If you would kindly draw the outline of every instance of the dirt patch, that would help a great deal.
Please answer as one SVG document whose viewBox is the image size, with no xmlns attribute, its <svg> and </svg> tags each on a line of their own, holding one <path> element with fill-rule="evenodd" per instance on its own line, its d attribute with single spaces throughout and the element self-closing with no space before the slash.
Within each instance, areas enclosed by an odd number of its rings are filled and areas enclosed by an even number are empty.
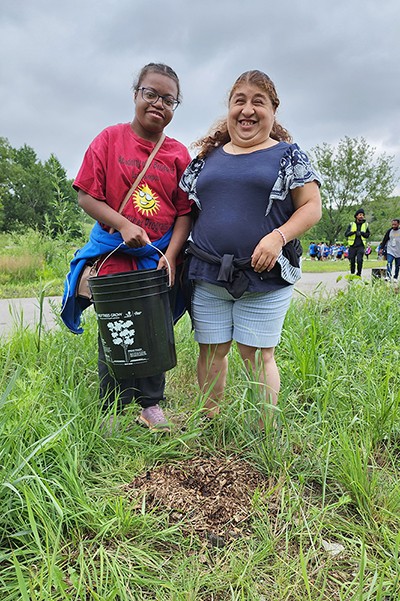
<svg viewBox="0 0 400 601">
<path fill-rule="evenodd" d="M 208 539 L 212 545 L 221 546 L 230 539 L 251 535 L 252 498 L 256 490 L 262 491 L 268 487 L 268 482 L 263 475 L 245 461 L 234 458 L 207 458 L 199 457 L 175 464 L 160 466 L 135 479 L 124 487 L 131 500 L 140 500 L 146 495 L 146 506 L 150 508 L 160 507 L 168 511 L 171 524 L 184 520 L 184 530 L 194 532 Z"/>
</svg>

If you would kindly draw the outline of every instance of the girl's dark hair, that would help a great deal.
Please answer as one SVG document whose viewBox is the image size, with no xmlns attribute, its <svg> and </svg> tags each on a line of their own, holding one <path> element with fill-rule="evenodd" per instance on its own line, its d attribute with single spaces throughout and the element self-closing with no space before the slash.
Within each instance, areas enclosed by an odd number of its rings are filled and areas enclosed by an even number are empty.
<svg viewBox="0 0 400 601">
<path fill-rule="evenodd" d="M 178 92 L 177 97 L 178 100 L 181 101 L 181 95 L 179 79 L 176 73 L 172 68 L 165 64 L 161 63 L 149 63 L 142 68 L 139 74 L 134 82 L 132 86 L 132 90 L 136 92 L 145 76 L 149 73 L 158 73 L 170 77 L 176 83 Z"/>
<path fill-rule="evenodd" d="M 270 78 L 263 72 L 258 70 L 251 70 L 243 73 L 239 76 L 233 85 L 229 94 L 228 100 L 230 101 L 237 87 L 244 83 L 255 85 L 264 91 L 269 97 L 273 107 L 276 111 L 280 103 L 274 84 Z M 223 145 L 230 141 L 230 137 L 227 127 L 227 117 L 215 123 L 206 136 L 194 143 L 194 146 L 200 148 L 199 157 L 204 158 L 215 148 Z M 289 132 L 275 120 L 270 135 L 271 138 L 278 141 L 292 142 L 292 138 Z"/>
</svg>

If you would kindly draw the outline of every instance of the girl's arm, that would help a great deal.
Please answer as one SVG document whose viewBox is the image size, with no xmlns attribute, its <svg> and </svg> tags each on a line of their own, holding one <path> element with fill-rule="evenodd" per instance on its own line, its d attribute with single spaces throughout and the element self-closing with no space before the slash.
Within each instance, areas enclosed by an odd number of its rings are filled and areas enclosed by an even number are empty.
<svg viewBox="0 0 400 601">
<path fill-rule="evenodd" d="M 107 225 L 111 228 L 120 232 L 125 244 L 130 247 L 135 248 L 141 247 L 150 242 L 149 238 L 145 230 L 139 226 L 132 223 L 127 219 L 103 201 L 98 200 L 79 189 L 78 194 L 78 203 L 83 210 L 93 218 L 99 222 Z"/>
</svg>

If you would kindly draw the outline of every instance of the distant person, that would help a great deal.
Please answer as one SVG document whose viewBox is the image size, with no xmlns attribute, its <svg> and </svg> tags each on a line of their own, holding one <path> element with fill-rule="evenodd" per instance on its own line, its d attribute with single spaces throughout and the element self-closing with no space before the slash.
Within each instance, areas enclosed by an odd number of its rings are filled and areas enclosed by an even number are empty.
<svg viewBox="0 0 400 601">
<path fill-rule="evenodd" d="M 227 376 L 229 350 L 234 339 L 246 367 L 263 391 L 264 402 L 259 409 L 263 419 L 269 407 L 276 405 L 280 386 L 280 379 L 274 352 L 280 338 L 285 316 L 290 304 L 294 286 L 301 274 L 297 239 L 319 221 L 321 214 L 319 179 L 306 154 L 293 142 L 289 133 L 275 119 L 279 101 L 273 81 L 263 71 L 253 70 L 241 74 L 230 91 L 227 117 L 219 122 L 198 144 L 200 152 L 185 171 L 181 184 L 200 209 L 191 233 L 189 278 L 194 282 L 192 313 L 196 340 L 199 344 L 198 379 L 201 391 L 206 394 L 205 408 L 209 419 L 219 413 Z"/>
<path fill-rule="evenodd" d="M 309 246 L 309 253 L 310 259 L 315 261 L 317 259 L 318 253 L 318 246 L 316 243 L 312 242 Z"/>
<path fill-rule="evenodd" d="M 365 255 L 366 259 L 368 259 L 372 252 L 372 249 L 370 244 L 368 243 L 365 249 Z"/>
<path fill-rule="evenodd" d="M 387 270 L 386 277 L 391 280 L 392 274 L 393 261 L 395 265 L 394 281 L 397 281 L 399 276 L 400 264 L 400 238 L 399 219 L 393 219 L 391 228 L 387 230 L 382 241 L 379 246 L 380 250 L 379 252 L 381 256 L 386 256 L 387 264 Z"/>
<path fill-rule="evenodd" d="M 323 260 L 328 260 L 329 257 L 331 253 L 331 249 L 328 243 L 324 243 L 323 246 Z"/>
<path fill-rule="evenodd" d="M 76 253 L 68 275 L 61 316 L 68 327 L 75 333 L 79 333 L 80 315 L 75 297 L 79 267 L 82 262 L 79 257 L 95 260 L 101 256 L 98 275 L 107 275 L 144 269 L 164 269 L 170 266 L 173 281 L 181 251 L 191 228 L 191 204 L 186 193 L 179 186 L 180 178 L 190 159 L 187 148 L 175 139 L 165 136 L 164 130 L 172 120 L 180 101 L 180 84 L 176 73 L 169 66 L 158 63 L 149 63 L 143 67 L 133 85 L 134 116 L 131 122 L 120 123 L 106 128 L 90 144 L 73 185 L 78 192 L 78 202 L 81 208 L 96 221 L 90 236 L 90 242 Z M 98 372 L 100 383 L 100 398 L 105 412 L 117 402 L 119 411 L 136 399 L 141 409 L 138 421 L 152 430 L 169 431 L 169 425 L 161 406 L 164 399 L 165 373 L 146 377 L 117 379 L 107 366 L 106 351 L 99 335 L 98 346 Z M 131 194 L 132 185 L 145 167 L 153 151 L 157 146 L 159 150 Z M 115 421 L 113 415 L 103 423 L 106 431 L 112 431 Z M 161 258 L 154 245 L 165 254 Z M 105 251 L 104 247 L 113 248 L 116 252 Z M 123 201 L 125 209 L 120 211 Z"/>
<path fill-rule="evenodd" d="M 348 251 L 348 257 L 350 264 L 350 270 L 351 274 L 356 274 L 356 264 L 357 266 L 357 276 L 361 276 L 365 249 L 364 240 L 370 237 L 370 232 L 368 224 L 366 221 L 364 209 L 360 208 L 354 213 L 354 221 L 349 224 L 345 232 L 345 236 L 348 241 L 349 250 Z"/>
<path fill-rule="evenodd" d="M 336 258 L 340 260 L 341 260 L 344 258 L 344 254 L 346 250 L 346 249 L 345 245 L 339 244 L 338 243 L 337 249 Z"/>
</svg>

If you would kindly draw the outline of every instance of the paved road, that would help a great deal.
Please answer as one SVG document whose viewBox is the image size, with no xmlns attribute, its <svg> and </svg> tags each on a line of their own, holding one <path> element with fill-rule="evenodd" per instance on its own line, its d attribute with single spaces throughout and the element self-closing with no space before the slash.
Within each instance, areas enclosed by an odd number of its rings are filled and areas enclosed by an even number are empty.
<svg viewBox="0 0 400 601">
<path fill-rule="evenodd" d="M 7 335 L 16 327 L 22 326 L 33 327 L 38 324 L 40 316 L 39 303 L 38 299 L 26 298 L 24 299 L 0 299 L 0 335 Z M 333 273 L 303 273 L 301 280 L 296 285 L 296 289 L 301 292 L 295 292 L 295 297 L 300 297 L 302 293 L 308 295 L 321 292 L 324 293 L 331 293 L 336 290 L 345 288 L 348 282 L 343 278 L 337 283 L 338 276 L 344 276 L 347 272 L 335 272 Z M 56 322 L 60 307 L 61 297 L 45 297 L 43 305 L 43 327 L 47 329 L 54 327 Z M 363 278 L 367 279 L 371 279 L 371 268 L 367 268 L 363 270 Z"/>
</svg>

